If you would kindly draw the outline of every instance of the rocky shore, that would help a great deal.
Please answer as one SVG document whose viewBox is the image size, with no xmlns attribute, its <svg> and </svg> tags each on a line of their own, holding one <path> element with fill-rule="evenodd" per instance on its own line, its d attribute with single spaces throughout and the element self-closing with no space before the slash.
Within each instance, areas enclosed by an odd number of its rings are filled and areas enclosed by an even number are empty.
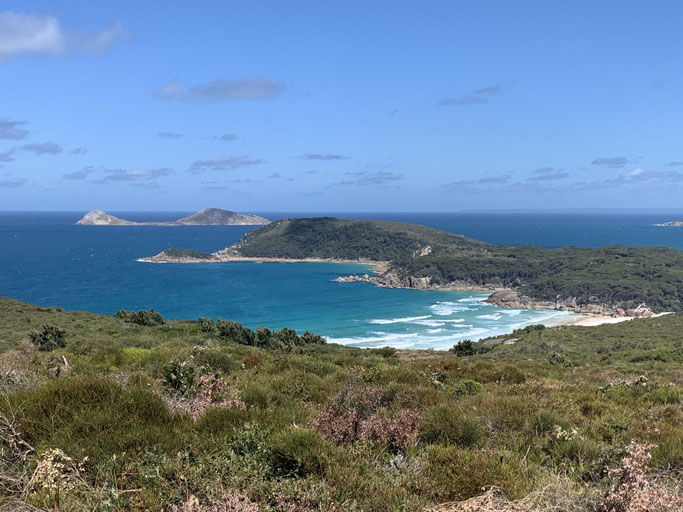
<svg viewBox="0 0 683 512">
<path fill-rule="evenodd" d="M 621 317 L 637 318 L 642 317 L 652 317 L 656 314 L 643 303 L 636 308 L 627 309 L 607 304 L 577 304 L 576 298 L 572 297 L 568 298 L 559 298 L 554 301 L 537 301 L 529 297 L 521 295 L 515 290 L 509 289 L 496 290 L 485 301 L 500 307 L 513 308 L 553 309 L 553 310 L 573 312 L 586 315 L 607 316 L 616 318 Z"/>
<path fill-rule="evenodd" d="M 636 308 L 629 309 L 603 304 L 578 304 L 573 297 L 551 301 L 539 301 L 527 296 L 521 295 L 515 289 L 503 289 L 493 284 L 486 286 L 480 286 L 465 282 L 455 282 L 445 285 L 431 284 L 431 277 L 416 277 L 410 276 L 400 277 L 397 271 L 392 268 L 387 268 L 384 272 L 373 275 L 368 274 L 343 276 L 336 279 L 337 282 L 350 283 L 362 282 L 390 288 L 406 288 L 426 290 L 457 291 L 488 291 L 493 293 L 484 301 L 500 307 L 520 309 L 539 309 L 564 311 L 593 316 L 619 318 L 644 318 L 656 316 L 644 303 Z"/>
</svg>

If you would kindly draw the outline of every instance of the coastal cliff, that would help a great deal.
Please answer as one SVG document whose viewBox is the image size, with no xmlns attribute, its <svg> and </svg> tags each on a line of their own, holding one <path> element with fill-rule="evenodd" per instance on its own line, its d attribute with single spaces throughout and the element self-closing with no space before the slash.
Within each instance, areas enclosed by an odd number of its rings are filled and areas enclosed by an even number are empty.
<svg viewBox="0 0 683 512">
<path fill-rule="evenodd" d="M 116 217 L 98 209 L 92 210 L 75 223 L 79 225 L 110 226 L 132 225 L 143 226 L 173 226 L 196 225 L 264 225 L 270 222 L 268 219 L 255 215 L 229 211 L 216 208 L 207 208 L 191 215 L 174 221 L 166 222 L 140 222 L 130 221 Z"/>
<path fill-rule="evenodd" d="M 581 313 L 624 316 L 647 316 L 646 311 L 681 311 L 683 299 L 683 251 L 661 247 L 636 247 L 614 246 L 599 248 L 568 247 L 552 249 L 529 246 L 495 246 L 454 234 L 422 226 L 384 221 L 360 221 L 329 218 L 279 220 L 250 232 L 232 246 L 211 254 L 185 254 L 176 250 L 167 250 L 142 262 L 196 263 L 238 261 L 331 261 L 375 264 L 374 275 L 341 276 L 340 282 L 365 282 L 385 287 L 442 290 L 466 290 L 491 291 L 491 303 L 511 307 L 554 309 Z M 502 289 L 506 294 L 495 294 Z"/>
</svg>

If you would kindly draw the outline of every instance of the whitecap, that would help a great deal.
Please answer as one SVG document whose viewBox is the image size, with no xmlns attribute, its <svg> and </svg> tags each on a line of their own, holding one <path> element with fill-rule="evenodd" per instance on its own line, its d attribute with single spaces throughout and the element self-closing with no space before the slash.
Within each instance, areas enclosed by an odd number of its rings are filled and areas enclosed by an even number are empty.
<svg viewBox="0 0 683 512">
<path fill-rule="evenodd" d="M 502 315 L 498 313 L 493 313 L 495 314 L 487 314 L 479 315 L 476 317 L 480 319 L 495 320 L 500 320 L 502 317 Z"/>
<path fill-rule="evenodd" d="M 424 315 L 426 316 L 404 317 L 400 318 L 384 319 L 371 319 L 367 321 L 372 324 L 377 324 L 381 325 L 399 323 L 412 323 L 421 320 L 429 319 L 432 315 Z"/>
<path fill-rule="evenodd" d="M 428 307 L 435 314 L 441 316 L 447 316 L 452 314 L 455 312 L 467 311 L 471 309 L 466 306 L 461 305 L 455 302 L 438 302 Z"/>
</svg>

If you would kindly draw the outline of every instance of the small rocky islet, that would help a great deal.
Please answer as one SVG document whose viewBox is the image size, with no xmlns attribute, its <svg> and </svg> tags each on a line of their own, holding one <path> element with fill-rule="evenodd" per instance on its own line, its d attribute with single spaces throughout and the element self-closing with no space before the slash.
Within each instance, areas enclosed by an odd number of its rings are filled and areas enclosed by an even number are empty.
<svg viewBox="0 0 683 512">
<path fill-rule="evenodd" d="M 131 221 L 119 218 L 99 209 L 91 210 L 75 223 L 78 225 L 105 226 L 176 226 L 199 225 L 265 225 L 271 221 L 261 216 L 230 211 L 217 208 L 207 208 L 193 214 L 174 221 L 164 222 L 141 222 Z"/>
</svg>

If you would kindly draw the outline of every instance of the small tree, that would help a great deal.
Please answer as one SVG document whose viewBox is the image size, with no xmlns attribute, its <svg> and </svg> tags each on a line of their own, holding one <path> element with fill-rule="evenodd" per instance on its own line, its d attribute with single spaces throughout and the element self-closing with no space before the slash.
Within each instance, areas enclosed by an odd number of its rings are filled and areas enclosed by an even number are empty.
<svg viewBox="0 0 683 512">
<path fill-rule="evenodd" d="M 451 350 L 456 356 L 461 357 L 466 356 L 470 356 L 474 354 L 474 349 L 473 344 L 471 340 L 464 340 L 459 343 L 453 346 Z"/>
<path fill-rule="evenodd" d="M 29 334 L 29 338 L 32 343 L 37 346 L 40 351 L 50 351 L 56 348 L 66 346 L 66 331 L 55 326 L 49 325 L 43 325 L 42 330 L 40 331 L 31 331 Z"/>
</svg>

